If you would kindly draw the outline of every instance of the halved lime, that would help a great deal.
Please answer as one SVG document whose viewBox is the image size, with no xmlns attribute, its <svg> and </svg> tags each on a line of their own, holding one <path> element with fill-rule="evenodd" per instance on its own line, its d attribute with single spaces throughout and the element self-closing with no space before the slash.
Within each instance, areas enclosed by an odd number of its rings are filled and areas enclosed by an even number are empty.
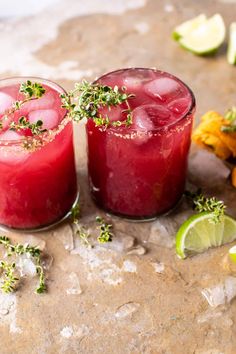
<svg viewBox="0 0 236 354">
<path fill-rule="evenodd" d="M 231 247 L 229 251 L 229 256 L 232 262 L 235 263 L 236 263 L 236 245 L 232 247 Z"/>
<path fill-rule="evenodd" d="M 184 22 L 180 25 L 175 28 L 172 34 L 172 36 L 175 40 L 179 40 L 180 38 L 185 36 L 187 35 L 195 29 L 199 27 L 199 25 L 205 22 L 206 22 L 207 19 L 205 14 L 200 14 L 200 15 L 190 20 Z"/>
<path fill-rule="evenodd" d="M 227 53 L 227 59 L 230 64 L 235 65 L 236 63 L 236 22 L 232 22 L 234 23 L 231 23 L 229 33 L 229 41 Z"/>
<path fill-rule="evenodd" d="M 219 246 L 226 243 L 230 242 L 236 239 L 236 220 L 226 215 L 222 216 L 221 220 L 217 223 L 214 223 L 212 219 L 212 213 L 208 212 L 204 212 L 194 215 L 189 218 L 182 224 L 177 233 L 176 238 L 176 249 L 177 255 L 181 258 L 185 258 L 189 255 L 197 253 L 201 253 L 205 251 L 209 248 Z"/>
<path fill-rule="evenodd" d="M 216 14 L 205 21 L 192 31 L 187 34 L 179 39 L 179 43 L 186 49 L 198 55 L 205 55 L 213 53 L 221 46 L 224 41 L 225 37 L 225 26 L 223 18 L 220 14 Z"/>
</svg>

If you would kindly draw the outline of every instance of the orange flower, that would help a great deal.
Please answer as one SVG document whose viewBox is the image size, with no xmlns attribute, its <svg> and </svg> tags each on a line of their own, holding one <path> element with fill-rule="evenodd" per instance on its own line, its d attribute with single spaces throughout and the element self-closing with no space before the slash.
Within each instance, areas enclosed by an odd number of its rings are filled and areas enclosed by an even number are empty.
<svg viewBox="0 0 236 354">
<path fill-rule="evenodd" d="M 221 127 L 229 125 L 229 121 L 222 116 L 218 113 L 213 111 L 209 111 L 204 115 L 202 116 L 201 121 L 199 125 L 193 133 L 192 140 L 197 144 L 215 153 L 219 158 L 223 159 L 227 159 L 231 156 L 236 157 L 236 133 L 227 133 L 221 131 Z"/>
</svg>

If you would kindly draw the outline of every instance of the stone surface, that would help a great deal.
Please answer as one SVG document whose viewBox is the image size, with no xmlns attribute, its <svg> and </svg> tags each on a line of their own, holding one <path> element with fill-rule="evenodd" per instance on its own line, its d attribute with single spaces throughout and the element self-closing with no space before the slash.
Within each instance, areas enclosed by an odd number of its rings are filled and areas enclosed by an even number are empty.
<svg viewBox="0 0 236 354">
<path fill-rule="evenodd" d="M 73 236 L 69 225 L 63 225 L 52 231 L 29 236 L 13 233 L 7 235 L 16 241 L 39 243 L 51 257 L 47 267 L 48 293 L 41 296 L 34 294 L 35 278 L 30 279 L 12 295 L 0 295 L 0 326 L 1 354 L 100 354 L 235 354 L 236 342 L 235 328 L 236 304 L 234 300 L 220 302 L 216 309 L 211 307 L 201 293 L 203 289 L 215 289 L 216 284 L 223 284 L 232 276 L 229 269 L 225 270 L 223 260 L 230 246 L 222 247 L 183 261 L 176 259 L 174 247 L 174 235 L 177 228 L 190 212 L 184 204 L 170 215 L 153 222 L 139 224 L 112 218 L 117 236 L 110 245 L 87 248 Z M 185 20 L 204 12 L 210 15 L 218 11 L 223 15 L 227 25 L 235 19 L 236 2 L 231 0 L 202 0 L 196 1 L 180 0 L 102 0 L 60 0 L 49 2 L 43 1 L 41 7 L 33 7 L 29 0 L 20 4 L 21 11 L 1 7 L 0 15 L 1 77 L 17 75 L 33 75 L 55 80 L 67 89 L 72 88 L 74 82 L 83 78 L 92 79 L 101 74 L 116 68 L 131 66 L 156 67 L 176 74 L 191 87 L 196 95 L 197 103 L 196 119 L 208 109 L 216 109 L 223 113 L 230 106 L 235 105 L 236 69 L 226 63 L 225 45 L 214 58 L 204 58 L 196 57 L 180 48 L 170 37 L 173 27 Z M 189 167 L 188 183 L 200 187 L 226 201 L 229 213 L 236 217 L 236 193 L 227 181 L 228 169 L 212 156 L 193 147 Z M 88 192 L 86 172 L 86 149 L 84 128 L 82 124 L 75 127 L 75 143 L 79 182 L 81 186 L 82 223 L 89 226 L 95 214 L 100 213 L 92 203 Z M 10 16 L 14 10 L 16 15 L 26 14 L 26 18 Z"/>
</svg>

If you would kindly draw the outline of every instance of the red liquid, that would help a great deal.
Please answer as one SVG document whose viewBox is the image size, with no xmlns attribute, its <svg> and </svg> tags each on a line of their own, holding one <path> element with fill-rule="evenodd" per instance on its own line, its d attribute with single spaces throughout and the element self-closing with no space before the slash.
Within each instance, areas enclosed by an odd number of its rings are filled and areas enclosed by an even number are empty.
<svg viewBox="0 0 236 354">
<path fill-rule="evenodd" d="M 100 207 L 115 214 L 136 218 L 151 218 L 158 214 L 166 212 L 175 206 L 182 195 L 185 187 L 188 154 L 190 142 L 194 104 L 194 98 L 191 92 L 181 81 L 167 73 L 146 69 L 126 69 L 105 75 L 98 80 L 101 84 L 126 86 L 129 93 L 133 93 L 137 96 L 129 101 L 132 110 L 133 122 L 131 127 L 109 127 L 105 130 L 96 126 L 91 119 L 87 123 L 88 155 L 88 165 L 90 186 L 93 198 Z M 111 120 L 125 120 L 124 113 L 117 108 L 105 112 Z"/>
<path fill-rule="evenodd" d="M 36 101 L 32 101 L 23 105 L 20 111 L 11 116 L 11 120 L 17 121 L 21 115 L 25 115 L 32 123 L 39 119 L 43 120 L 45 128 L 51 129 L 50 138 L 47 132 L 42 146 L 37 148 L 33 151 L 28 151 L 22 147 L 22 142 L 26 136 L 32 135 L 30 131 L 13 132 L 8 130 L 9 121 L 5 121 L 5 128 L 0 133 L 0 224 L 19 229 L 33 229 L 42 227 L 58 221 L 70 210 L 77 196 L 77 187 L 73 144 L 72 123 L 67 121 L 65 117 L 66 111 L 61 108 L 61 102 L 59 96 L 59 91 L 62 92 L 62 89 L 50 82 L 42 82 L 46 92 L 44 96 Z M 2 113 L 1 107 L 6 106 L 10 101 L 9 97 L 4 96 L 5 93 L 12 96 L 12 100 L 21 99 L 21 95 L 17 94 L 19 86 L 15 81 L 13 85 L 11 80 L 2 80 L 0 90 L 0 113 Z"/>
</svg>

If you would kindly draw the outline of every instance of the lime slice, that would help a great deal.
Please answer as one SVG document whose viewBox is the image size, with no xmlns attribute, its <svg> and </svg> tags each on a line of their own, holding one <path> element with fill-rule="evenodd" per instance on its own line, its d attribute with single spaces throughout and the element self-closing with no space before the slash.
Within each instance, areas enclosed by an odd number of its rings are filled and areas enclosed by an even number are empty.
<svg viewBox="0 0 236 354">
<path fill-rule="evenodd" d="M 198 55 L 205 55 L 214 53 L 221 46 L 224 41 L 225 37 L 225 25 L 222 17 L 220 14 L 216 14 L 201 24 L 196 28 L 192 31 L 187 34 L 183 37 L 179 39 L 179 43 L 186 49 Z"/>
<path fill-rule="evenodd" d="M 229 41 L 227 53 L 227 59 L 230 64 L 235 65 L 236 63 L 236 22 L 235 22 L 230 25 L 229 36 Z"/>
<path fill-rule="evenodd" d="M 191 20 L 186 21 L 180 25 L 175 28 L 172 34 L 172 37 L 176 40 L 178 41 L 181 37 L 183 37 L 187 35 L 195 29 L 199 27 L 202 23 L 206 22 L 207 19 L 205 14 L 200 14 L 200 15 L 196 17 Z"/>
<path fill-rule="evenodd" d="M 204 252 L 209 248 L 219 246 L 226 243 L 230 242 L 236 239 L 236 220 L 226 215 L 223 216 L 220 222 L 216 223 L 212 222 L 212 213 L 208 212 L 203 212 L 198 214 L 194 215 L 189 218 L 182 224 L 177 233 L 176 238 L 176 250 L 177 254 L 180 258 L 184 258 L 191 254 Z"/>
<path fill-rule="evenodd" d="M 236 246 L 232 246 L 234 247 L 230 248 L 229 252 L 229 256 L 232 262 L 235 263 L 236 263 Z"/>
</svg>

